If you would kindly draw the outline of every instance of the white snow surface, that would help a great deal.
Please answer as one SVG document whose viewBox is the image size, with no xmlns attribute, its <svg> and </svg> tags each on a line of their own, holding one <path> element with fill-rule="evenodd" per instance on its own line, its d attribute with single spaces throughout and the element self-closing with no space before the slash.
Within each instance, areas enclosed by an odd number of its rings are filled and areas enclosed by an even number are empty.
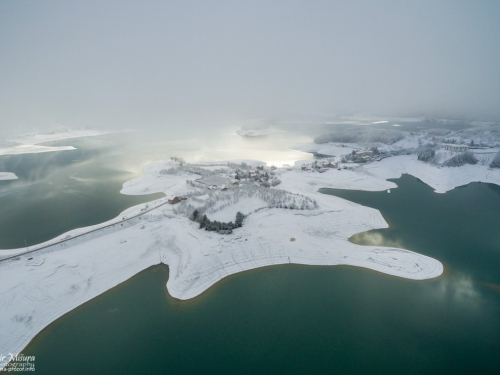
<svg viewBox="0 0 500 375">
<path fill-rule="evenodd" d="M 8 172 L 0 172 L 0 180 L 9 180 L 18 179 L 18 178 L 14 173 Z"/>
<path fill-rule="evenodd" d="M 74 138 L 100 135 L 108 133 L 108 132 L 91 129 L 69 129 L 69 128 L 62 131 L 56 131 L 45 133 L 39 133 L 21 134 L 14 136 L 10 136 L 8 140 L 1 140 L 0 155 L 35 153 L 69 150 L 75 149 L 73 146 L 49 146 L 41 145 L 41 143 L 52 141 Z"/>
<path fill-rule="evenodd" d="M 19 145 L 3 148 L 0 149 L 0 155 L 14 155 L 32 153 L 52 152 L 57 151 L 71 150 L 76 149 L 72 146 L 54 146 L 32 145 L 28 145 L 22 144 L 24 145 Z"/>
<path fill-rule="evenodd" d="M 235 230 L 229 235 L 221 235 L 199 229 L 197 224 L 182 216 L 173 214 L 173 206 L 166 204 L 166 199 L 185 193 L 190 188 L 185 179 L 197 179 L 197 175 L 162 175 L 160 171 L 171 166 L 170 162 L 158 162 L 146 166 L 143 177 L 125 183 L 122 190 L 123 194 L 146 194 L 163 191 L 168 197 L 130 208 L 111 221 L 90 227 L 73 230 L 45 243 L 26 249 L 11 250 L 9 254 L 20 254 L 16 258 L 0 261 L 2 280 L 0 287 L 0 353 L 19 353 L 38 332 L 62 315 L 149 267 L 161 263 L 168 264 L 170 270 L 167 288 L 172 297 L 185 300 L 195 297 L 228 275 L 264 266 L 291 263 L 313 265 L 348 265 L 366 268 L 391 275 L 416 280 L 435 278 L 443 273 L 443 265 L 437 260 L 402 248 L 355 245 L 347 239 L 357 233 L 388 226 L 379 211 L 335 197 L 318 193 L 318 188 L 335 186 L 369 190 L 383 190 L 396 187 L 383 179 L 409 171 L 402 166 L 403 159 L 392 158 L 361 171 L 332 170 L 322 174 L 280 169 L 281 188 L 307 196 L 318 201 L 318 210 L 261 209 L 247 217 L 243 227 Z M 435 176 L 425 167 L 421 167 L 422 175 Z M 44 249 L 29 253 L 22 252 L 49 245 Z M 417 162 L 407 159 L 410 165 Z M 62 239 L 68 239 L 62 243 L 57 242 Z"/>
<path fill-rule="evenodd" d="M 240 212 L 246 215 L 254 211 L 268 206 L 268 204 L 260 199 L 256 197 L 251 198 L 243 199 L 235 204 L 216 212 L 208 215 L 211 220 L 215 220 L 223 222 L 234 222 L 236 217 L 236 213 Z"/>
<path fill-rule="evenodd" d="M 419 179 L 434 189 L 436 193 L 444 193 L 459 186 L 467 185 L 472 182 L 482 182 L 500 185 L 500 169 L 493 169 L 487 164 L 466 165 L 458 167 L 443 167 L 424 162 L 418 160 L 417 155 L 404 155 L 389 157 L 377 162 L 360 165 L 356 164 L 353 169 L 340 171 L 332 170 L 322 174 L 311 172 L 294 171 L 293 173 L 308 173 L 310 176 L 307 183 L 312 184 L 316 187 L 329 187 L 333 188 L 372 191 L 378 191 L 397 187 L 396 184 L 385 180 L 399 178 L 402 174 L 407 173 Z M 307 152 L 317 152 L 322 154 L 339 156 L 351 152 L 354 146 L 350 143 L 348 147 L 341 147 L 337 144 L 329 143 L 325 144 L 306 143 L 293 146 L 293 148 Z M 393 145 L 399 148 L 415 147 L 419 140 L 413 137 L 407 137 Z M 457 153 L 441 150 L 437 152 L 439 160 L 445 160 Z M 495 155 L 496 148 L 487 150 L 489 155 Z M 480 158 L 481 154 L 477 153 L 476 157 Z M 301 183 L 299 178 L 296 183 Z"/>
<path fill-rule="evenodd" d="M 403 155 L 384 159 L 381 161 L 365 165 L 356 169 L 357 175 L 364 175 L 368 177 L 384 179 L 391 179 L 398 178 L 404 173 L 409 174 L 419 179 L 434 189 L 436 193 L 444 193 L 460 186 L 466 185 L 472 182 L 479 182 L 490 183 L 500 185 L 500 169 L 492 169 L 485 165 L 466 165 L 458 167 L 440 167 L 427 163 L 418 160 L 416 155 Z M 359 190 L 367 190 L 365 187 Z"/>
</svg>

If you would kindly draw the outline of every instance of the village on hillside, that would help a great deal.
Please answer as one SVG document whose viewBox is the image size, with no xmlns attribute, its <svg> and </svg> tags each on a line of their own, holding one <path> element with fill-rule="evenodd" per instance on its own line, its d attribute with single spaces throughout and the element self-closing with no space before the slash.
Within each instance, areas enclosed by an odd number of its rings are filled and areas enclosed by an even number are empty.
<svg viewBox="0 0 500 375">
<path fill-rule="evenodd" d="M 294 178 L 306 181 L 314 176 L 307 177 L 309 173 L 328 173 L 327 180 L 332 182 L 347 178 L 335 174 L 345 170 L 356 170 L 364 165 L 380 162 L 385 159 L 403 155 L 413 155 L 415 162 L 438 168 L 461 166 L 467 164 L 477 164 L 493 168 L 500 167 L 500 133 L 484 129 L 480 130 L 452 132 L 448 130 L 438 129 L 429 129 L 416 132 L 403 132 L 398 130 L 358 129 L 343 131 L 317 137 L 311 146 L 316 160 L 296 162 L 294 166 L 286 165 L 279 168 L 254 161 L 241 162 L 197 163 L 186 163 L 182 158 L 174 157 L 159 171 L 159 175 L 185 176 L 197 176 L 186 180 L 187 189 L 184 194 L 168 197 L 168 203 L 174 206 L 174 213 L 186 216 L 199 223 L 200 229 L 213 230 L 219 233 L 226 234 L 241 226 L 243 217 L 264 208 L 282 208 L 294 210 L 309 210 L 317 208 L 317 202 L 304 195 L 290 192 L 279 187 L 284 174 L 294 170 Z M 236 213 L 240 214 L 239 225 L 235 224 Z"/>
<path fill-rule="evenodd" d="M 309 210 L 317 208 L 317 202 L 301 194 L 296 194 L 277 188 L 281 181 L 277 176 L 286 169 L 273 166 L 268 167 L 262 163 L 257 162 L 193 164 L 186 163 L 182 158 L 172 157 L 169 163 L 170 168 L 166 168 L 159 171 L 159 175 L 199 175 L 198 179 L 186 179 L 187 191 L 182 195 L 176 195 L 168 199 L 168 203 L 175 205 L 174 212 L 188 217 L 200 224 L 200 229 L 213 230 L 221 234 L 230 234 L 234 228 L 240 227 L 244 216 L 264 208 L 281 208 L 295 210 Z M 232 221 L 239 212 L 239 224 Z M 207 225 L 215 218 L 215 226 Z"/>
<path fill-rule="evenodd" d="M 314 139 L 314 143 L 296 145 L 294 148 L 306 152 L 311 152 L 326 159 L 303 166 L 303 170 L 312 170 L 323 172 L 340 162 L 343 166 L 337 165 L 336 169 L 345 168 L 353 165 L 376 162 L 389 157 L 401 155 L 417 155 L 419 160 L 433 164 L 437 166 L 452 167 L 467 164 L 475 164 L 488 165 L 493 168 L 500 167 L 500 126 L 477 126 L 456 131 L 434 128 L 408 132 L 392 129 L 356 128 L 318 136 Z"/>
</svg>

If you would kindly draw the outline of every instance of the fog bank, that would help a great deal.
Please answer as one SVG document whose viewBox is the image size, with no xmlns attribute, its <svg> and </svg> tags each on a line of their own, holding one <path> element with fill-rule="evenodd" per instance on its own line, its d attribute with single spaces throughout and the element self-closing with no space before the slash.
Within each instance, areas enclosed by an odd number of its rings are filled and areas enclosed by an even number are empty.
<svg viewBox="0 0 500 375">
<path fill-rule="evenodd" d="M 495 1 L 334 1 L 257 1 L 221 1 L 143 2 L 121 1 L 16 1 L 0 3 L 0 103 L 0 130 L 47 124 L 88 125 L 118 129 L 134 127 L 165 130 L 186 126 L 212 127 L 251 118 L 268 118 L 355 113 L 401 116 L 422 116 L 500 120 L 500 47 L 500 3 Z"/>
</svg>

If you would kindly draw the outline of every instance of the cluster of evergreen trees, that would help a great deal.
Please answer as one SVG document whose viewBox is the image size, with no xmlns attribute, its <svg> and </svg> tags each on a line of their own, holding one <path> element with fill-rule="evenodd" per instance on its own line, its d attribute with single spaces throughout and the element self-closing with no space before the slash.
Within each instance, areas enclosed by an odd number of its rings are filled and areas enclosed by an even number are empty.
<svg viewBox="0 0 500 375">
<path fill-rule="evenodd" d="M 231 206 L 243 200 L 251 198 L 257 198 L 266 203 L 268 208 L 282 208 L 304 210 L 312 210 L 318 207 L 316 201 L 299 194 L 293 194 L 285 190 L 276 188 L 270 189 L 252 184 L 242 184 L 237 188 L 233 188 L 221 193 L 220 190 L 204 190 L 200 192 L 187 193 L 186 195 L 189 199 L 174 206 L 174 213 L 183 215 L 190 217 L 195 209 L 200 213 L 209 215 Z M 203 193 L 205 196 L 202 200 L 196 197 Z M 189 202 L 196 203 L 191 205 Z M 207 199 L 206 194 L 209 194 Z"/>
<path fill-rule="evenodd" d="M 319 144 L 331 142 L 354 143 L 371 142 L 378 142 L 390 145 L 404 138 L 405 134 L 399 130 L 389 129 L 357 128 L 355 129 L 349 129 L 329 134 L 318 135 L 314 140 L 315 143 Z"/>
<path fill-rule="evenodd" d="M 418 160 L 424 161 L 427 162 L 431 161 L 434 159 L 435 155 L 434 145 L 433 145 L 428 144 L 422 147 L 421 147 L 417 150 L 418 152 Z"/>
<path fill-rule="evenodd" d="M 500 168 L 500 152 L 498 152 L 495 157 L 494 156 L 492 163 L 491 161 L 490 167 L 495 168 Z"/>
<path fill-rule="evenodd" d="M 235 222 L 226 222 L 212 221 L 205 215 L 200 214 L 198 210 L 195 209 L 190 216 L 190 219 L 195 222 L 199 223 L 199 228 L 204 229 L 208 231 L 215 231 L 221 234 L 228 234 L 232 233 L 232 230 L 238 228 L 242 227 L 245 216 L 241 212 L 237 212 Z"/>
<path fill-rule="evenodd" d="M 475 164 L 479 161 L 477 159 L 472 152 L 468 151 L 465 152 L 457 155 L 456 155 L 443 163 L 444 166 L 451 167 L 461 166 L 465 164 Z"/>
</svg>

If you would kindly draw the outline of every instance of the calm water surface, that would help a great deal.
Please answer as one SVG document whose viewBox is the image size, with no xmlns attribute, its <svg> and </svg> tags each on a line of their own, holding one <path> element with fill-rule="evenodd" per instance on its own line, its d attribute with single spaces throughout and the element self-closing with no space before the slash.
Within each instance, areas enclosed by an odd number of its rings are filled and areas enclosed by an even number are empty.
<svg viewBox="0 0 500 375">
<path fill-rule="evenodd" d="M 500 192 L 498 187 L 485 184 L 473 184 L 439 195 L 415 178 L 404 176 L 394 181 L 400 186 L 389 194 L 324 189 L 323 193 L 332 194 L 379 209 L 390 224 L 390 229 L 373 231 L 352 237 L 355 243 L 397 245 L 435 257 L 445 264 L 445 274 L 437 279 L 419 282 L 402 279 L 355 267 L 311 267 L 292 265 L 263 268 L 228 277 L 194 300 L 178 301 L 170 297 L 164 287 L 169 273 L 165 266 L 153 267 L 69 313 L 42 331 L 25 350 L 25 354 L 36 356 L 36 373 L 45 374 L 169 374 L 254 374 L 269 373 L 292 374 L 341 373 L 362 374 L 497 374 L 500 367 L 500 236 L 497 223 L 500 216 Z"/>
<path fill-rule="evenodd" d="M 163 193 L 140 196 L 127 196 L 119 193 L 124 182 L 140 175 L 141 161 L 127 164 L 116 154 L 127 154 L 122 150 L 126 147 L 118 137 L 105 136 L 82 138 L 49 143 L 53 145 L 72 145 L 77 150 L 31 154 L 0 156 L 0 170 L 13 172 L 18 176 L 18 180 L 0 181 L 0 249 L 24 247 L 49 240 L 69 230 L 100 223 L 112 219 L 128 207 L 163 197 Z"/>
<path fill-rule="evenodd" d="M 0 171 L 16 173 L 18 180 L 0 181 L 0 249 L 17 248 L 41 243 L 73 229 L 101 223 L 116 217 L 119 213 L 132 206 L 163 197 L 163 193 L 138 196 L 127 196 L 119 193 L 124 182 L 141 176 L 142 167 L 152 161 L 163 160 L 175 155 L 184 157 L 189 162 L 246 159 L 259 160 L 280 166 L 301 159 L 311 159 L 312 155 L 289 149 L 290 144 L 311 139 L 296 133 L 258 138 L 243 138 L 235 134 L 233 129 L 224 129 L 218 133 L 196 134 L 196 138 L 177 137 L 173 134 L 153 136 L 137 132 L 104 135 L 96 137 L 78 138 L 46 143 L 55 146 L 74 146 L 77 150 L 32 154 L 0 156 Z"/>
</svg>

